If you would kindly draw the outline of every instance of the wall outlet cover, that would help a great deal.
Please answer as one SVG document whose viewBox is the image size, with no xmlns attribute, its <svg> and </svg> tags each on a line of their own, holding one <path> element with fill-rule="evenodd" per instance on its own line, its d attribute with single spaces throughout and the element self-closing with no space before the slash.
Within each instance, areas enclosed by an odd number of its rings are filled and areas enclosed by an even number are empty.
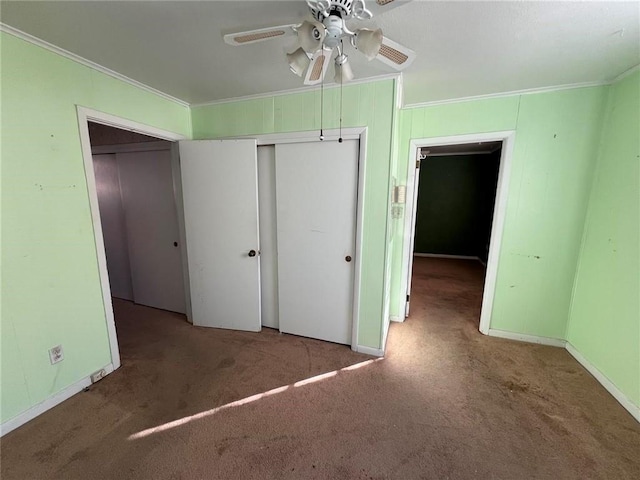
<svg viewBox="0 0 640 480">
<path fill-rule="evenodd" d="M 64 358 L 63 349 L 61 345 L 57 345 L 59 346 L 52 347 L 49 351 L 49 353 L 50 361 L 52 365 L 57 363 L 63 360 Z"/>
<path fill-rule="evenodd" d="M 106 370 L 104 369 L 102 369 L 94 373 L 90 376 L 92 383 L 95 383 L 100 380 L 104 377 L 106 376 Z"/>
</svg>

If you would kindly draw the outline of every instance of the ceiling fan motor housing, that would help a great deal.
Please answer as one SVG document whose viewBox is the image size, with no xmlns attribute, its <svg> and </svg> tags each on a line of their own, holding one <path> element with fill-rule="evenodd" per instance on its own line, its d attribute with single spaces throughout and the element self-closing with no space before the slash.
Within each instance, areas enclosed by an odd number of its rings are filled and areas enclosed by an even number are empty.
<svg viewBox="0 0 640 480">
<path fill-rule="evenodd" d="M 327 15 L 337 15 L 343 18 L 351 18 L 353 11 L 352 7 L 355 0 L 319 0 L 317 1 L 307 1 L 312 14 L 318 21 L 323 22 Z"/>
<path fill-rule="evenodd" d="M 323 24 L 326 29 L 326 34 L 324 42 L 325 46 L 332 49 L 337 46 L 344 32 L 344 27 L 342 18 L 334 14 L 332 14 L 324 19 Z"/>
<path fill-rule="evenodd" d="M 285 56 L 292 72 L 304 78 L 305 85 L 316 85 L 322 82 L 330 62 L 328 60 L 334 57 L 335 71 L 335 81 L 342 83 L 354 78 L 343 43 L 349 44 L 370 60 L 376 59 L 397 70 L 403 69 L 410 65 L 415 56 L 415 52 L 383 36 L 381 29 L 359 28 L 351 31 L 346 23 L 355 20 L 367 21 L 373 18 L 373 13 L 367 9 L 367 3 L 372 4 L 374 0 L 305 0 L 312 17 L 297 23 L 261 28 L 223 35 L 225 42 L 231 45 L 244 45 L 294 35 L 298 36 L 299 48 Z M 378 7 L 392 3 L 395 0 L 375 0 Z"/>
<path fill-rule="evenodd" d="M 366 20 L 372 18 L 372 13 L 365 7 L 365 0 L 307 0 L 311 13 L 316 20 L 324 25 L 326 35 L 323 43 L 328 49 L 333 49 L 340 43 L 340 39 L 346 35 L 351 37 L 355 34 L 347 29 L 345 21 L 354 18 L 362 20 Z"/>
</svg>

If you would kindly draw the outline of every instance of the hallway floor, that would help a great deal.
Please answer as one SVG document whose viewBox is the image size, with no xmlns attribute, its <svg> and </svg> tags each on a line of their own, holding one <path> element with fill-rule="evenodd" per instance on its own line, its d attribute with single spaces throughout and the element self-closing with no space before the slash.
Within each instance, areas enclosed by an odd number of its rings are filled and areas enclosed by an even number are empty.
<svg viewBox="0 0 640 480">
<path fill-rule="evenodd" d="M 330 479 L 640 479 L 640 426 L 564 349 L 523 343 L 483 336 L 477 331 L 484 269 L 478 262 L 417 258 L 414 267 L 412 314 L 403 324 L 391 324 L 386 357 L 379 360 L 352 352 L 348 347 L 278 333 L 267 329 L 257 334 L 191 327 L 182 316 L 121 301 L 114 302 L 123 367 L 96 384 L 1 439 L 1 473 L 3 479 Z"/>
</svg>

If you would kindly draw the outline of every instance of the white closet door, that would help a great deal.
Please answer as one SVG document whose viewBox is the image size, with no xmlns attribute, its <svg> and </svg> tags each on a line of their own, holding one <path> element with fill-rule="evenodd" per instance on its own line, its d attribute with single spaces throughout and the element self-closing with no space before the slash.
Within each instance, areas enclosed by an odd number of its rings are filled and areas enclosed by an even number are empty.
<svg viewBox="0 0 640 480">
<path fill-rule="evenodd" d="M 345 344 L 351 344 L 354 270 L 359 142 L 355 139 L 342 142 L 281 144 L 276 146 L 277 226 L 279 310 L 280 331 Z"/>
<path fill-rule="evenodd" d="M 166 310 L 185 313 L 184 281 L 180 248 L 177 214 L 173 185 L 171 154 L 169 150 L 142 152 L 118 153 L 117 157 L 126 223 L 134 298 L 136 303 Z"/>
<path fill-rule="evenodd" d="M 254 331 L 259 331 L 261 327 L 260 312 L 260 283 L 258 221 L 256 140 L 230 140 L 224 141 L 205 140 L 201 141 L 183 141 L 179 143 L 183 192 L 193 325 Z"/>
<path fill-rule="evenodd" d="M 115 154 L 93 155 L 93 161 L 102 230 L 103 234 L 111 294 L 114 297 L 133 301 L 133 294 L 126 231 L 124 212 L 122 203 L 117 160 Z"/>
</svg>

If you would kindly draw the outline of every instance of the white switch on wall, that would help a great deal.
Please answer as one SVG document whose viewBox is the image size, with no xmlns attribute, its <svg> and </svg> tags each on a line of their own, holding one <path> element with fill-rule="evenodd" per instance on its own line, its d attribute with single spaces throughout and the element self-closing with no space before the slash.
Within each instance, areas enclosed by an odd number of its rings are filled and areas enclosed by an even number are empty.
<svg viewBox="0 0 640 480">
<path fill-rule="evenodd" d="M 59 345 L 54 347 L 49 350 L 50 361 L 52 365 L 57 363 L 63 360 L 64 358 L 63 350 L 61 345 Z"/>
</svg>

